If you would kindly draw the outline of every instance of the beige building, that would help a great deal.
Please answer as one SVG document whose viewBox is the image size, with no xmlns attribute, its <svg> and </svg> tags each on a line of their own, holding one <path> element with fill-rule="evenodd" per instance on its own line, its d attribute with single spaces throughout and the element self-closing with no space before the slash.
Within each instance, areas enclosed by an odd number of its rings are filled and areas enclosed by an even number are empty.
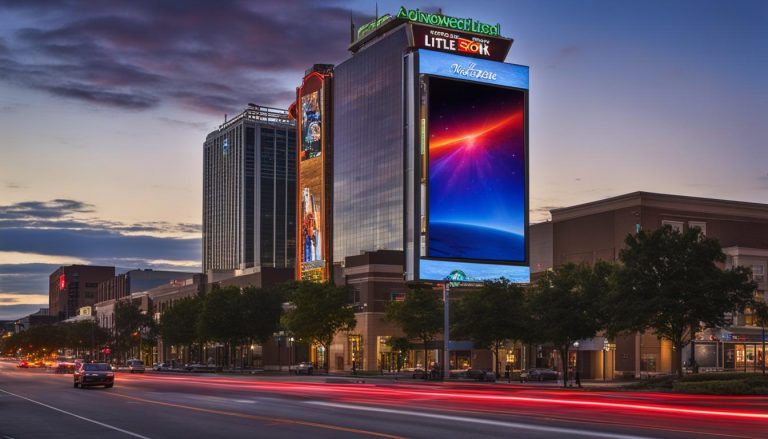
<svg viewBox="0 0 768 439">
<path fill-rule="evenodd" d="M 765 298 L 765 274 L 768 258 L 768 205 L 763 204 L 641 192 L 636 192 L 615 197 L 565 208 L 552 210 L 553 266 L 574 262 L 616 261 L 627 236 L 641 230 L 651 230 L 667 225 L 679 230 L 698 227 L 708 236 L 719 240 L 728 258 L 727 266 L 744 265 L 752 269 L 760 285 L 756 293 Z M 672 348 L 666 340 L 659 341 L 654 334 L 619 337 L 615 340 L 615 350 L 606 351 L 601 346 L 610 346 L 605 342 L 583 343 L 579 350 L 580 368 L 585 377 L 602 378 L 603 362 L 607 364 L 608 379 L 614 371 L 617 376 L 639 376 L 643 374 L 670 373 L 672 369 Z M 734 326 L 727 329 L 699 335 L 704 343 L 697 343 L 696 360 L 701 367 L 754 370 L 758 357 L 762 356 L 750 315 L 734 316 Z"/>
</svg>

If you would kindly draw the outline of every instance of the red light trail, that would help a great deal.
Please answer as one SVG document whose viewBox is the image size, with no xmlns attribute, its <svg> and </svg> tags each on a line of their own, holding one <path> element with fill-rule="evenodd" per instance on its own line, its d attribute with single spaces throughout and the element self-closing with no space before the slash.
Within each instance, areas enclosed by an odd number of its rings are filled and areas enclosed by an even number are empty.
<svg viewBox="0 0 768 439">
<path fill-rule="evenodd" d="M 463 390 L 459 393 L 455 391 L 435 391 L 422 385 L 394 385 L 387 387 L 371 384 L 356 384 L 298 383 L 274 381 L 262 381 L 258 382 L 225 378 L 219 379 L 209 379 L 186 377 L 155 377 L 147 376 L 139 378 L 131 376 L 143 380 L 184 382 L 212 386 L 236 387 L 243 390 L 266 391 L 296 395 L 306 395 L 310 393 L 321 396 L 331 394 L 339 396 L 376 397 L 417 400 L 427 397 L 454 401 L 508 403 L 513 406 L 522 403 L 596 408 L 634 410 L 645 412 L 685 415 L 712 416 L 737 419 L 746 419 L 763 421 L 768 420 L 768 412 L 742 411 L 719 409 L 686 407 L 677 405 L 659 405 L 609 401 L 599 397 L 614 398 L 625 394 L 599 394 L 585 398 L 584 394 L 575 392 L 547 391 L 553 397 L 545 396 L 539 397 L 490 394 L 486 391 L 472 390 Z M 686 395 L 685 398 L 691 400 L 706 400 L 711 398 Z M 569 395 L 575 399 L 566 399 Z M 632 394 L 625 397 L 636 396 Z"/>
</svg>

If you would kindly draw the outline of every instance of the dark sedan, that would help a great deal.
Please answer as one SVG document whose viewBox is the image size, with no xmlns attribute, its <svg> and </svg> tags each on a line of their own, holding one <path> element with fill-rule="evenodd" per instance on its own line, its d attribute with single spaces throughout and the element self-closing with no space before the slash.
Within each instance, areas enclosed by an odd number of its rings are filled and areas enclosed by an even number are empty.
<svg viewBox="0 0 768 439">
<path fill-rule="evenodd" d="M 114 387 L 114 373 L 108 363 L 79 363 L 74 372 L 74 388 L 84 388 L 90 386 L 95 386 L 102 385 L 108 388 Z"/>
<path fill-rule="evenodd" d="M 520 382 L 529 381 L 536 381 L 555 380 L 555 381 L 559 379 L 559 375 L 557 371 L 553 369 L 541 368 L 533 368 L 535 369 L 530 369 L 521 373 L 520 378 Z"/>
</svg>

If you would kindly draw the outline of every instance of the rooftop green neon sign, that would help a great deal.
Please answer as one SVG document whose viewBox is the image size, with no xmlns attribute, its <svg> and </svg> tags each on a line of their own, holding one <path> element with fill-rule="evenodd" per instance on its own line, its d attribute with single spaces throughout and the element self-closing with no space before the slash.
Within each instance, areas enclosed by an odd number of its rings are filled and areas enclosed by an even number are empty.
<svg viewBox="0 0 768 439">
<path fill-rule="evenodd" d="M 501 36 L 500 31 L 500 24 L 492 25 L 475 20 L 471 18 L 459 18 L 438 14 L 427 13 L 416 9 L 407 10 L 404 6 L 401 6 L 396 17 L 402 19 L 445 28 L 482 34 L 490 36 Z"/>
</svg>

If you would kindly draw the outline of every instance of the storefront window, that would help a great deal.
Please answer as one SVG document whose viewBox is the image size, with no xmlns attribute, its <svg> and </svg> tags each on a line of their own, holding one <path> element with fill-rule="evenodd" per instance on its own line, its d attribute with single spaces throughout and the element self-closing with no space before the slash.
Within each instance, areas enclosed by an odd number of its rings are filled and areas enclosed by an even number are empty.
<svg viewBox="0 0 768 439">
<path fill-rule="evenodd" d="M 746 368 L 749 369 L 754 369 L 755 365 L 755 346 L 753 345 L 746 345 L 745 348 Z"/>
<path fill-rule="evenodd" d="M 646 372 L 657 372 L 657 363 L 656 354 L 642 354 L 641 359 L 641 371 Z"/>
<path fill-rule="evenodd" d="M 349 363 L 353 368 L 362 369 L 363 367 L 363 358 L 362 335 L 348 335 L 348 341 Z"/>
<path fill-rule="evenodd" d="M 742 344 L 736 344 L 735 347 L 735 365 L 734 365 L 736 369 L 743 369 L 745 366 L 745 346 Z"/>
</svg>

